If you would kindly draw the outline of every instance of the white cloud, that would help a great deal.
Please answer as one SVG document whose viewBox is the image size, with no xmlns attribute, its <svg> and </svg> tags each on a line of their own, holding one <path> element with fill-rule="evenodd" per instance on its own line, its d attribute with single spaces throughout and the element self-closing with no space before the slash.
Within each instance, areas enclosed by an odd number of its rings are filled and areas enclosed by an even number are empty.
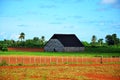
<svg viewBox="0 0 120 80">
<path fill-rule="evenodd" d="M 102 0 L 101 3 L 104 4 L 113 4 L 117 3 L 117 0 Z"/>
<path fill-rule="evenodd" d="M 14 39 L 14 40 L 18 39 L 19 35 L 20 34 L 12 34 L 10 37 L 10 39 Z"/>
<path fill-rule="evenodd" d="M 6 33 L 5 32 L 1 32 L 0 35 L 1 40 L 2 39 L 6 39 L 7 37 Z"/>
<path fill-rule="evenodd" d="M 120 9 L 120 0 L 100 0 L 100 4 L 102 4 L 102 6 L 104 7 L 102 7 L 95 10 L 97 11 L 106 11 L 111 9 L 112 8 L 116 9 Z M 109 5 L 109 8 L 108 6 L 103 6 L 103 5 Z"/>
</svg>

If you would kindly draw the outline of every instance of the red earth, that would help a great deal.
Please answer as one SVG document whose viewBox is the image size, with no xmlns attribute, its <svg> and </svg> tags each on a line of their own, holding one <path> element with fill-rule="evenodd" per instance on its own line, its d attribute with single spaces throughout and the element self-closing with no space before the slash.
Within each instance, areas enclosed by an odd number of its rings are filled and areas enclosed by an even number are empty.
<svg viewBox="0 0 120 80">
<path fill-rule="evenodd" d="M 103 67 L 103 69 L 106 68 L 106 69 L 109 68 L 108 71 L 108 73 L 111 68 L 116 68 L 112 70 L 111 71 L 109 74 L 103 74 L 103 70 L 102 73 L 95 73 L 97 72 L 101 72 L 101 71 L 98 70 L 90 72 L 83 73 L 79 73 L 77 70 L 75 74 L 75 72 L 70 70 L 70 72 L 74 74 L 76 76 L 84 76 L 88 78 L 86 79 L 83 78 L 82 80 L 120 80 L 120 64 L 115 64 L 117 62 L 119 63 L 120 62 L 120 58 L 116 57 L 117 58 L 102 58 L 102 59 L 99 57 L 92 57 L 94 58 L 86 57 L 70 57 L 54 56 L 0 56 L 0 63 L 3 59 L 4 60 L 9 64 L 18 64 L 22 63 L 23 65 L 27 65 L 25 66 L 0 66 L 1 71 L 3 69 L 10 69 L 10 71 L 16 69 L 16 68 L 19 69 L 33 69 L 31 70 L 42 67 L 48 68 L 46 69 L 45 69 L 46 71 L 49 67 L 50 70 L 52 66 L 53 67 L 57 68 L 58 67 L 62 67 L 62 68 L 58 70 L 52 71 L 51 70 L 50 74 L 53 75 L 57 73 L 54 71 L 59 71 L 57 72 L 63 73 L 68 65 L 69 69 L 73 69 L 74 67 L 78 67 L 79 70 L 79 67 L 85 67 L 85 69 L 89 68 L 98 69 L 99 67 Z M 48 75 L 45 80 L 80 80 L 78 79 L 74 79 L 68 78 L 62 77 L 64 78 L 53 78 L 51 79 Z M 29 78 L 39 80 L 43 78 L 43 75 L 30 75 Z M 14 80 L 14 77 L 13 76 L 9 76 L 10 74 L 6 76 L 2 76 L 1 75 L 0 80 L 7 80 L 7 78 L 11 78 L 8 80 Z M 22 74 L 20 78 L 18 79 L 23 80 L 26 76 L 28 74 L 23 73 L 25 74 Z M 46 65 L 38 66 L 35 64 L 48 64 Z M 110 63 L 111 61 L 111 64 L 104 64 L 105 63 Z M 29 64 L 31 64 L 31 66 L 26 66 Z M 0 70 L 0 74 L 2 74 L 1 72 Z M 102 65 L 101 62 L 103 63 Z M 114 64 L 112 64 L 113 62 Z M 20 72 L 22 73 L 24 72 Z M 33 65 L 34 64 L 36 65 Z M 115 74 L 117 75 L 114 75 Z"/>
<path fill-rule="evenodd" d="M 44 52 L 44 48 L 14 48 L 10 47 L 9 46 L 8 51 L 21 51 L 34 52 Z"/>
<path fill-rule="evenodd" d="M 80 66 L 81 67 L 83 68 L 84 66 L 85 69 L 90 68 L 96 68 L 95 70 L 97 69 L 98 70 L 97 68 L 101 68 L 102 66 L 103 70 L 105 70 L 103 69 L 108 70 L 106 69 L 111 67 L 115 69 L 114 70 L 118 71 L 117 74 L 119 76 L 114 76 L 110 74 L 96 73 L 97 72 L 101 72 L 99 71 L 94 71 L 90 72 L 82 73 L 76 72 L 78 73 L 73 73 L 75 72 L 71 70 L 70 74 L 71 73 L 74 72 L 72 73 L 76 76 L 84 76 L 88 78 L 86 79 L 82 78 L 82 80 L 120 80 L 120 71 L 119 73 L 120 69 L 120 64 L 71 64 L 65 65 L 67 64 L 63 64 L 61 65 L 55 65 L 39 66 L 0 66 L 0 67 L 1 71 L 3 69 L 7 70 L 6 69 L 11 71 L 17 69 L 15 68 L 20 69 L 22 69 L 27 70 L 25 69 L 30 69 L 34 70 L 32 69 L 37 69 L 39 70 L 40 68 L 47 69 L 51 69 L 51 67 L 56 67 L 54 68 L 58 67 L 58 68 L 62 66 L 63 67 L 58 70 L 62 73 L 63 72 L 65 72 L 63 71 L 67 69 L 65 68 L 73 69 L 71 68 L 75 69 L 73 68 L 78 67 L 78 70 Z M 80 80 L 78 79 L 74 79 L 68 78 L 62 77 L 64 78 L 58 78 L 56 77 L 51 79 L 49 76 L 46 76 L 45 79 L 41 78 L 44 76 L 40 75 L 39 76 L 37 75 L 32 75 L 28 77 L 31 79 L 39 80 L 43 79 L 42 80 Z M 7 80 L 9 77 L 9 80 L 14 80 L 15 78 L 11 76 L 8 75 L 4 77 L 2 76 L 0 76 L 0 80 L 4 80 L 5 79 Z M 25 78 L 27 74 L 23 73 L 25 74 L 19 75 L 22 76 L 18 79 L 22 80 L 25 79 Z M 50 71 L 51 74 L 50 75 L 54 74 L 52 75 L 56 74 L 56 70 L 57 72 L 56 68 L 54 71 Z M 39 72 L 38 74 L 40 74 Z"/>
</svg>

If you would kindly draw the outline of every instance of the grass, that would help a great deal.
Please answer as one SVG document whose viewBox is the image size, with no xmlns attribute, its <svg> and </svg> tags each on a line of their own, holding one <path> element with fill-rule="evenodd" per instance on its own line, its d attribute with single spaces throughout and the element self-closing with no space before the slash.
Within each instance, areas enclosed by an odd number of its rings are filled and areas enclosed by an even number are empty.
<svg viewBox="0 0 120 80">
<path fill-rule="evenodd" d="M 10 55 L 14 56 L 12 55 L 19 56 L 17 55 L 22 56 L 73 56 L 86 57 L 86 56 L 89 57 L 102 56 L 107 57 L 116 56 L 120 56 L 120 53 L 99 53 L 85 52 L 69 52 L 71 53 L 67 52 L 20 52 L 14 51 L 10 52 L 12 51 L 4 52 L 0 51 L 0 56 L 6 56 Z"/>
<path fill-rule="evenodd" d="M 22 56 L 77 56 L 82 57 L 80 56 L 87 57 L 85 56 L 90 57 L 100 56 L 107 57 L 116 56 L 120 56 L 120 48 L 106 47 L 98 47 L 94 48 L 90 47 L 86 47 L 84 52 L 27 52 L 13 51 L 4 52 L 0 51 L 0 56 L 5 55 L 3 56 L 8 55 L 15 55 L 19 56 L 17 55 Z"/>
</svg>

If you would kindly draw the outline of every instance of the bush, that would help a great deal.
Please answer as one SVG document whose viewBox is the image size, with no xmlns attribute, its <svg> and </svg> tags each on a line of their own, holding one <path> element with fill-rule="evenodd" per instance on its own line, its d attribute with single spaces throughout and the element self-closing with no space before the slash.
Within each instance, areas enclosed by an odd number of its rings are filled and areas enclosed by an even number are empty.
<svg viewBox="0 0 120 80">
<path fill-rule="evenodd" d="M 3 61 L 0 63 L 0 66 L 7 66 L 8 65 L 6 61 L 5 60 L 1 60 Z"/>
<path fill-rule="evenodd" d="M 2 51 L 8 51 L 7 45 L 5 43 L 2 47 Z"/>
</svg>

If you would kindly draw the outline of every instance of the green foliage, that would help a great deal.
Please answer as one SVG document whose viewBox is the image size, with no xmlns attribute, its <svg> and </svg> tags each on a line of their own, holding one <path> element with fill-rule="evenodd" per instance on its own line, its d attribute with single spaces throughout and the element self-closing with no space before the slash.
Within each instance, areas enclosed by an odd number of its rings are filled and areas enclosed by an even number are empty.
<svg viewBox="0 0 120 80">
<path fill-rule="evenodd" d="M 113 46 L 109 47 L 111 46 L 108 47 L 106 46 L 107 47 L 103 46 L 99 47 L 101 46 L 98 46 L 94 47 L 87 47 L 85 48 L 85 52 L 94 53 L 120 53 L 120 48 L 118 48 Z"/>
<path fill-rule="evenodd" d="M 0 50 L 2 50 L 2 44 L 0 42 Z"/>
<path fill-rule="evenodd" d="M 116 34 L 111 34 L 113 35 L 106 35 L 105 39 L 106 37 L 106 43 L 109 45 L 119 45 L 120 42 L 119 37 L 118 39 Z"/>
<path fill-rule="evenodd" d="M 2 49 L 0 50 L 4 51 L 8 51 L 7 44 L 3 44 L 2 47 Z"/>
<path fill-rule="evenodd" d="M 82 44 L 85 46 L 90 46 L 90 44 L 86 41 L 82 41 Z"/>
<path fill-rule="evenodd" d="M 20 40 L 21 38 L 21 42 L 24 38 L 25 40 L 25 34 L 22 32 L 21 31 L 19 38 Z"/>
<path fill-rule="evenodd" d="M 103 44 L 103 39 L 102 38 L 98 40 L 99 47 L 100 46 L 104 45 Z"/>
<path fill-rule="evenodd" d="M 0 50 L 7 51 L 7 47 L 23 47 L 27 48 L 25 47 L 32 48 L 43 48 L 46 42 L 44 37 L 41 37 L 40 39 L 37 37 L 32 38 L 34 39 L 28 39 L 25 41 L 21 41 L 7 40 L 5 39 L 4 41 L 0 41 Z M 8 46 L 5 46 L 6 45 Z"/>
<path fill-rule="evenodd" d="M 8 65 L 6 61 L 5 60 L 1 60 L 3 61 L 0 63 L 0 66 L 7 66 Z"/>
<path fill-rule="evenodd" d="M 4 39 L 4 41 L 0 41 L 0 50 L 7 51 L 7 47 L 18 47 L 33 48 L 43 48 L 47 42 L 46 40 L 45 42 L 45 37 L 43 36 L 39 37 L 41 38 L 37 37 L 33 37 L 33 39 L 28 39 L 23 41 L 24 37 L 25 39 L 25 34 L 22 32 L 19 37 L 19 39 L 22 41 L 17 40 L 19 41 L 9 40 Z M 90 46 L 94 48 L 97 47 L 101 46 L 99 47 L 105 47 L 103 46 L 109 47 L 114 46 L 119 48 L 120 46 L 120 40 L 118 37 L 117 39 L 117 34 L 114 34 L 110 35 L 106 35 L 105 39 L 106 43 L 102 41 L 104 40 L 101 38 L 98 39 L 98 41 L 97 41 L 97 37 L 94 35 L 92 36 L 91 43 L 89 43 L 86 41 L 84 41 L 82 42 L 84 46 L 87 46 L 85 47 Z M 8 46 L 3 46 L 6 45 Z"/>
<path fill-rule="evenodd" d="M 97 38 L 95 35 L 93 35 L 91 40 L 91 44 L 93 47 L 96 46 L 96 42 Z"/>
</svg>

